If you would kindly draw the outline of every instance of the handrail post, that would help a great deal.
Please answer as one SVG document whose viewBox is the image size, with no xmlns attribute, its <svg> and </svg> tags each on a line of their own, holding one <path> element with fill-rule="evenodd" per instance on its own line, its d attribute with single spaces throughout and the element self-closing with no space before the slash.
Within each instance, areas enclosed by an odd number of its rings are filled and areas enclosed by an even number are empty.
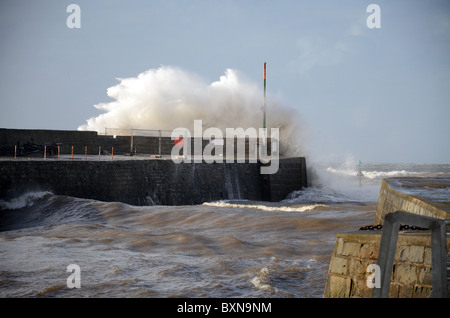
<svg viewBox="0 0 450 318">
<path fill-rule="evenodd" d="M 161 134 L 161 130 L 159 130 L 159 149 L 158 154 L 161 158 L 161 139 L 162 135 Z"/>
<path fill-rule="evenodd" d="M 381 281 L 380 288 L 374 288 L 373 293 L 373 298 L 385 298 L 389 297 L 390 282 L 398 237 L 399 229 L 399 223 L 394 220 L 392 213 L 386 215 L 385 220 L 383 226 L 383 230 L 380 242 L 379 254 L 377 263 L 380 268 L 380 277 Z"/>
<path fill-rule="evenodd" d="M 446 221 L 440 219 L 413 214 L 401 211 L 396 212 L 387 214 L 384 221 L 377 264 L 380 268 L 380 277 L 381 281 L 380 288 L 374 288 L 372 294 L 372 298 L 384 298 L 389 297 L 389 293 L 390 283 L 400 224 L 405 224 L 414 225 L 431 229 L 432 271 L 432 292 L 430 297 L 441 298 L 447 298 L 446 257 Z"/>
</svg>

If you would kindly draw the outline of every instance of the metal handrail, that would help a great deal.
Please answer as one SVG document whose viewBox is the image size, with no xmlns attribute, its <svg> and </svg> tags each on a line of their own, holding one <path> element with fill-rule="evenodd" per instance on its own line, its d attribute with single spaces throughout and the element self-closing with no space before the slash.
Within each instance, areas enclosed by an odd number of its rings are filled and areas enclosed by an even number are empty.
<svg viewBox="0 0 450 318">
<path fill-rule="evenodd" d="M 171 137 L 172 130 L 156 129 L 149 129 L 127 128 L 115 128 L 105 127 L 105 131 L 99 134 L 106 135 L 131 136 L 137 136 L 158 137 Z"/>
<path fill-rule="evenodd" d="M 447 298 L 446 251 L 446 226 L 449 220 L 445 220 L 413 214 L 402 211 L 386 214 L 384 221 L 377 264 L 380 268 L 380 275 L 381 283 L 379 288 L 373 288 L 372 298 L 385 298 L 389 297 L 389 293 L 390 283 L 400 224 L 409 224 L 431 229 L 432 261 L 432 291 L 430 297 L 439 298 Z"/>
</svg>

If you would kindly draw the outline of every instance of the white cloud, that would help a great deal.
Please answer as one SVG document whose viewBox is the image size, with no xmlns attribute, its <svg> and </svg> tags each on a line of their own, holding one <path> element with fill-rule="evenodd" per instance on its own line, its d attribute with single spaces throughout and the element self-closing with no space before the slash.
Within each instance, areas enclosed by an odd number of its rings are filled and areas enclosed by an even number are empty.
<svg viewBox="0 0 450 318">
<path fill-rule="evenodd" d="M 356 22 L 351 25 L 347 31 L 347 35 L 354 36 L 361 36 L 365 34 L 365 32 L 363 31 L 367 30 L 367 26 L 362 22 Z"/>
<path fill-rule="evenodd" d="M 297 45 L 299 52 L 298 57 L 291 62 L 291 65 L 302 73 L 306 72 L 315 67 L 320 66 L 326 66 L 340 64 L 350 50 L 348 46 L 343 41 L 338 41 L 332 44 L 322 38 L 303 37 L 297 41 Z"/>
</svg>

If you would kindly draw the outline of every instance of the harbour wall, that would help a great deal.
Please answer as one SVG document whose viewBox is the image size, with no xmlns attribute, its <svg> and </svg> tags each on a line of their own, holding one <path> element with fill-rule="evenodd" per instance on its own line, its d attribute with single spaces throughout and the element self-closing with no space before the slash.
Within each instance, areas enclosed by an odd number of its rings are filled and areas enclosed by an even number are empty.
<svg viewBox="0 0 450 318">
<path fill-rule="evenodd" d="M 381 237 L 381 231 L 357 231 L 337 234 L 336 243 L 331 259 L 323 297 L 328 298 L 346 298 L 350 297 L 371 298 L 373 290 L 367 286 L 367 280 L 373 271 L 367 271 L 369 264 L 377 264 Z M 382 224 L 386 214 L 400 210 L 411 213 L 443 219 L 450 219 L 448 190 L 450 186 L 450 178 L 389 178 L 382 181 L 375 217 L 375 224 Z M 414 231 L 399 231 L 399 234 L 391 279 L 389 297 L 394 298 L 422 298 L 429 297 L 432 291 L 431 234 L 430 230 Z M 450 249 L 450 238 L 447 234 L 446 246 L 448 252 Z M 450 295 L 450 287 L 447 294 Z"/>
<path fill-rule="evenodd" d="M 29 191 L 49 191 L 55 194 L 107 201 L 117 201 L 135 205 L 189 205 L 212 201 L 230 199 L 240 199 L 270 201 L 278 201 L 283 199 L 291 192 L 306 186 L 305 158 L 281 158 L 278 172 L 273 175 L 260 175 L 261 163 L 175 163 L 171 160 L 156 159 L 142 160 L 89 161 L 65 160 L 4 160 L 0 162 L 0 198 L 12 198 Z"/>
<path fill-rule="evenodd" d="M 27 144 L 48 145 L 60 144 L 60 152 L 63 154 L 71 154 L 72 150 L 75 155 L 79 154 L 98 155 L 100 149 L 100 154 L 111 154 L 114 148 L 114 153 L 118 155 L 134 153 L 156 155 L 170 155 L 174 144 L 170 137 L 138 136 L 124 136 L 100 135 L 96 132 L 92 131 L 49 130 L 8 129 L 0 129 L 0 156 L 14 156 L 15 146 L 17 146 L 17 155 L 30 156 L 27 154 L 22 153 L 22 147 Z M 41 151 L 34 156 L 43 157 L 44 153 Z M 48 151 L 46 155 L 55 155 L 55 153 Z M 209 141 L 202 141 L 203 148 Z"/>
<path fill-rule="evenodd" d="M 365 233 L 357 232 L 337 234 L 337 239 L 330 264 L 323 297 L 328 298 L 372 298 L 372 289 L 368 287 L 367 280 L 372 273 L 367 271 L 369 264 L 377 264 L 381 236 L 380 232 Z M 432 290 L 431 235 L 428 230 L 427 233 L 408 233 L 404 232 L 399 234 L 391 279 L 389 295 L 390 298 L 422 298 L 429 297 Z M 450 248 L 450 238 L 447 238 L 447 252 Z"/>
<path fill-rule="evenodd" d="M 49 146 L 59 144 L 61 154 L 79 154 L 98 155 L 100 150 L 100 154 L 111 154 L 113 150 L 116 155 L 135 153 L 153 155 L 171 155 L 172 148 L 174 147 L 174 142 L 171 137 L 163 136 L 149 136 L 133 135 L 127 136 L 101 135 L 96 132 L 92 131 L 52 130 L 12 129 L 8 129 L 0 128 L 0 156 L 14 156 L 16 151 L 17 156 L 31 156 L 25 153 L 23 147 L 28 144 L 45 145 Z M 191 151 L 194 155 L 194 146 L 196 142 L 202 145 L 202 151 L 210 141 L 192 137 L 191 140 Z M 249 143 L 248 137 L 244 142 L 245 149 L 241 152 L 248 157 L 249 152 L 256 150 Z M 234 152 L 237 156 L 238 150 L 238 139 L 234 137 Z M 43 158 L 44 153 L 43 150 L 32 156 Z M 269 156 L 271 151 L 271 143 L 269 137 L 267 148 Z M 226 140 L 223 149 L 223 156 L 227 154 Z M 56 155 L 56 153 L 52 153 L 47 149 L 47 155 Z M 157 134 L 157 130 L 152 132 Z M 255 141 L 258 145 L 259 140 Z"/>
<path fill-rule="evenodd" d="M 9 157 L 0 160 L 0 199 L 12 198 L 28 191 L 49 191 L 55 194 L 107 201 L 117 201 L 135 205 L 188 205 L 219 200 L 234 199 L 241 199 L 267 201 L 280 201 L 293 191 L 299 190 L 307 186 L 306 161 L 304 157 L 280 158 L 278 171 L 274 174 L 261 174 L 262 162 L 207 163 L 203 161 L 199 163 L 176 163 L 170 159 L 156 158 L 152 159 L 146 155 L 137 160 L 133 157 L 110 160 L 84 159 L 78 158 L 74 160 L 67 156 L 73 145 L 75 154 L 84 154 L 86 146 L 90 155 L 98 155 L 100 146 L 101 152 L 114 146 L 114 153 L 130 153 L 130 136 L 118 137 L 99 135 L 95 132 L 68 131 L 0 129 L 0 150 Z M 61 145 L 61 153 L 66 154 L 61 160 L 55 155 L 43 160 L 43 153 L 39 153 L 37 158 L 14 158 L 14 145 L 28 143 L 43 144 L 57 142 Z M 174 142 L 169 138 L 163 138 L 160 146 L 160 137 L 133 136 L 133 144 L 141 154 L 158 154 L 160 148 L 162 155 L 170 154 Z"/>
<path fill-rule="evenodd" d="M 424 216 L 433 217 L 441 219 L 450 219 L 450 207 L 448 194 L 450 193 L 439 195 L 439 192 L 448 191 L 450 180 L 447 178 L 411 178 L 406 177 L 402 178 L 388 178 L 382 180 L 375 218 L 375 224 L 383 224 L 384 218 L 387 213 L 400 210 Z"/>
</svg>

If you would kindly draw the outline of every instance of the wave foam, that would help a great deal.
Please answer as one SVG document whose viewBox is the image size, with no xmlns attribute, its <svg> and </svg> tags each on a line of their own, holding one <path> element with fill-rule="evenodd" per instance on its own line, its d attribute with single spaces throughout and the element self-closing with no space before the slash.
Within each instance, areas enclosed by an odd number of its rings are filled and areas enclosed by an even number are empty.
<svg viewBox="0 0 450 318">
<path fill-rule="evenodd" d="M 414 175 L 418 174 L 418 172 L 414 172 L 403 170 L 381 171 L 369 171 L 361 170 L 362 173 L 364 177 L 371 179 L 379 179 L 387 177 L 394 177 Z M 342 169 L 329 167 L 325 170 L 335 175 L 348 176 L 352 176 L 356 177 L 358 172 L 359 171 L 348 169 Z"/>
<path fill-rule="evenodd" d="M 324 205 L 319 204 L 307 205 L 298 207 L 276 206 L 256 205 L 231 203 L 223 201 L 219 201 L 215 202 L 207 202 L 202 205 L 209 206 L 219 207 L 238 208 L 255 209 L 259 210 L 268 211 L 293 212 L 304 212 L 313 210 L 316 208 L 324 206 Z"/>
<path fill-rule="evenodd" d="M 269 270 L 267 267 L 263 267 L 251 281 L 254 287 L 264 290 L 271 290 L 274 288 L 269 284 L 270 280 L 269 275 Z"/>
<path fill-rule="evenodd" d="M 228 68 L 218 81 L 210 83 L 196 75 L 179 68 L 170 66 L 162 66 L 157 69 L 150 69 L 132 78 L 118 79 L 120 83 L 107 89 L 107 95 L 114 100 L 110 102 L 97 104 L 93 107 L 105 112 L 95 117 L 89 118 L 84 125 L 79 126 L 78 130 L 92 130 L 101 133 L 105 132 L 105 127 L 123 129 L 123 128 L 172 130 L 177 127 L 185 127 L 192 132 L 194 120 L 201 119 L 205 128 L 216 127 L 223 131 L 227 128 L 240 127 L 246 129 L 250 127 L 261 127 L 262 105 L 262 90 L 258 84 L 245 78 L 239 71 Z M 307 139 L 303 138 L 301 118 L 296 110 L 272 97 L 268 99 L 267 112 L 267 127 L 276 127 L 282 129 L 280 136 L 280 153 L 292 156 L 304 149 Z"/>
<path fill-rule="evenodd" d="M 378 179 L 380 178 L 391 177 L 406 176 L 418 174 L 417 172 L 412 172 L 404 170 L 395 170 L 393 171 L 386 171 L 388 172 L 382 171 L 362 171 L 365 177 L 372 179 Z"/>
<path fill-rule="evenodd" d="M 0 209 L 5 210 L 15 210 L 27 207 L 33 206 L 36 201 L 48 195 L 50 195 L 53 193 L 46 191 L 41 191 L 39 192 L 29 192 L 25 193 L 18 197 L 12 199 L 8 201 L 0 200 Z"/>
</svg>

